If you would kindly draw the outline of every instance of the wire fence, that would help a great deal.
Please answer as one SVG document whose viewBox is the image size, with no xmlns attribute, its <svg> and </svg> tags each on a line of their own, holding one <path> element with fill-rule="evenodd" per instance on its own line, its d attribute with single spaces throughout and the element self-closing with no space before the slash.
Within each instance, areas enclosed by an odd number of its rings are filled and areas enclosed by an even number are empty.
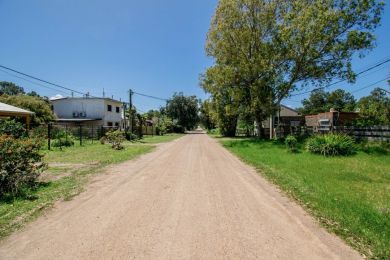
<svg viewBox="0 0 390 260">
<path fill-rule="evenodd" d="M 40 137 L 42 139 L 46 140 L 45 148 L 49 150 L 55 148 L 59 148 L 61 149 L 65 147 L 77 145 L 82 146 L 88 144 L 92 144 L 100 141 L 100 140 L 108 131 L 115 130 L 121 130 L 125 134 L 129 132 L 119 128 L 120 127 L 111 127 L 91 125 L 76 125 L 64 124 L 53 122 L 47 124 L 37 125 L 33 127 L 29 132 L 30 136 Z M 146 126 L 142 126 L 142 130 L 138 127 L 133 130 L 132 134 L 126 136 L 130 136 L 130 139 L 136 136 L 139 138 L 145 135 L 150 135 L 152 136 L 156 134 L 156 130 L 154 126 L 144 125 Z"/>
</svg>

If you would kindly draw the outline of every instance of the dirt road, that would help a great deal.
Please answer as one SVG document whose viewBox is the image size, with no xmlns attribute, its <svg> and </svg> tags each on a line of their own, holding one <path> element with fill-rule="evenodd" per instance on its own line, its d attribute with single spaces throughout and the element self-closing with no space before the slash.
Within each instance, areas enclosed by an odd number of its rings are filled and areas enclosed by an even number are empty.
<svg viewBox="0 0 390 260">
<path fill-rule="evenodd" d="M 18 232 L 0 243 L 0 259 L 277 259 L 357 259 L 361 257 L 335 236 L 329 234 L 319 227 L 302 209 L 285 197 L 275 188 L 209 137 L 201 134 L 193 134 L 161 146 L 154 152 L 143 156 L 135 160 L 111 167 L 106 174 L 101 175 L 90 184 L 86 191 L 71 201 L 58 203 L 49 213 L 28 226 L 24 231 Z"/>
</svg>

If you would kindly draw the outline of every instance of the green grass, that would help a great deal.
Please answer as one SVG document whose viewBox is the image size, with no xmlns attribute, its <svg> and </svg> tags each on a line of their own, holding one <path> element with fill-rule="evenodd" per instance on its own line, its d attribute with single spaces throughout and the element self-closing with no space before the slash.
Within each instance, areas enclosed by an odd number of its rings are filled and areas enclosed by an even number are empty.
<svg viewBox="0 0 390 260">
<path fill-rule="evenodd" d="M 284 144 L 277 144 L 270 141 L 266 141 L 247 139 L 234 140 L 230 139 L 219 139 L 224 146 L 237 155 L 244 161 L 255 167 L 266 177 L 279 186 L 290 195 L 296 199 L 326 227 L 343 238 L 350 244 L 368 257 L 390 259 L 390 152 L 382 149 L 378 152 L 368 149 L 375 152 L 365 152 L 359 151 L 356 155 L 347 157 L 327 157 L 311 154 L 302 149 L 302 144 L 298 153 L 288 152 Z"/>
<path fill-rule="evenodd" d="M 139 145 L 135 144 L 129 144 L 125 143 L 125 150 L 114 150 L 108 145 L 103 145 L 99 143 L 95 143 L 80 147 L 78 146 L 66 148 L 62 150 L 56 149 L 52 151 L 47 151 L 45 157 L 46 162 L 52 163 L 87 164 L 97 164 L 103 166 L 109 164 L 122 162 L 133 158 L 152 149 L 152 146 Z"/>
<path fill-rule="evenodd" d="M 148 144 L 153 144 L 169 142 L 181 137 L 185 135 L 183 134 L 165 134 L 167 135 L 159 136 L 143 136 L 145 137 L 141 140 L 137 141 L 138 142 Z"/>
<path fill-rule="evenodd" d="M 86 144 L 82 146 L 77 145 L 73 147 L 65 148 L 63 150 L 57 149 L 50 151 L 44 151 L 46 162 L 63 164 L 66 166 L 56 167 L 58 166 L 49 167 L 47 174 L 57 175 L 63 173 L 71 173 L 57 180 L 44 183 L 40 183 L 36 189 L 26 191 L 26 195 L 15 198 L 11 197 L 4 197 L 0 199 L 0 238 L 3 238 L 23 226 L 28 222 L 40 215 L 43 210 L 52 206 L 55 201 L 62 200 L 68 200 L 81 192 L 92 175 L 101 172 L 104 166 L 129 160 L 152 150 L 154 146 L 127 142 L 125 144 L 125 149 L 119 151 L 111 149 L 110 145 L 104 145 L 97 142 L 93 144 Z M 72 170 L 72 164 L 82 165 L 73 169 Z"/>
</svg>

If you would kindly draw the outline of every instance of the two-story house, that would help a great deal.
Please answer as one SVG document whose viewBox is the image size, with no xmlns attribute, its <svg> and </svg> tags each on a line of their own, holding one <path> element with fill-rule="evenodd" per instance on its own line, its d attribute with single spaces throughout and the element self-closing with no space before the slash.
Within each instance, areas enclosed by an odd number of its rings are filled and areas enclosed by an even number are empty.
<svg viewBox="0 0 390 260">
<path fill-rule="evenodd" d="M 109 127 L 123 128 L 124 116 L 123 103 L 120 101 L 108 98 L 84 97 L 65 97 L 51 100 L 53 111 L 57 118 L 58 122 L 73 124 L 82 124 L 98 126 Z"/>
</svg>

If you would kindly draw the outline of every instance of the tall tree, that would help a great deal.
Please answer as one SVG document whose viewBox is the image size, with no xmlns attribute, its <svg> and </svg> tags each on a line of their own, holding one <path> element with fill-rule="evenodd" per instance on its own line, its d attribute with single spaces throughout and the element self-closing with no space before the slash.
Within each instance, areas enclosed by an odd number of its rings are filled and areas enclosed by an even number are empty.
<svg viewBox="0 0 390 260">
<path fill-rule="evenodd" d="M 234 86 L 235 92 L 240 92 L 239 96 L 245 98 L 241 102 L 245 102 L 252 113 L 258 124 L 268 115 L 275 111 L 282 100 L 290 95 L 292 91 L 305 87 L 325 84 L 336 77 L 350 81 L 354 81 L 355 77 L 351 64 L 352 55 L 357 52 L 362 55 L 364 51 L 371 49 L 374 44 L 373 30 L 378 26 L 384 3 L 373 0 L 358 0 L 354 1 L 336 0 L 220 0 L 209 30 L 206 47 L 207 54 L 215 59 L 215 64 L 211 70 L 219 66 L 230 73 L 228 86 Z M 216 77 L 215 73 L 210 75 L 206 73 L 207 77 Z"/>
<path fill-rule="evenodd" d="M 11 82 L 1 81 L 0 84 L 0 95 L 12 95 L 25 94 L 25 92 L 23 88 Z"/>
<path fill-rule="evenodd" d="M 388 95 L 385 91 L 379 88 L 375 88 L 369 96 L 363 97 L 360 99 L 357 105 L 360 111 L 360 118 L 359 123 L 362 125 L 390 125 L 390 98 L 386 95 Z"/>
<path fill-rule="evenodd" d="M 166 107 L 166 111 L 167 115 L 173 119 L 177 124 L 179 126 L 184 130 L 190 130 L 196 127 L 198 123 L 198 99 L 194 96 L 184 96 L 183 93 L 175 93 L 171 99 L 167 103 Z"/>
</svg>

